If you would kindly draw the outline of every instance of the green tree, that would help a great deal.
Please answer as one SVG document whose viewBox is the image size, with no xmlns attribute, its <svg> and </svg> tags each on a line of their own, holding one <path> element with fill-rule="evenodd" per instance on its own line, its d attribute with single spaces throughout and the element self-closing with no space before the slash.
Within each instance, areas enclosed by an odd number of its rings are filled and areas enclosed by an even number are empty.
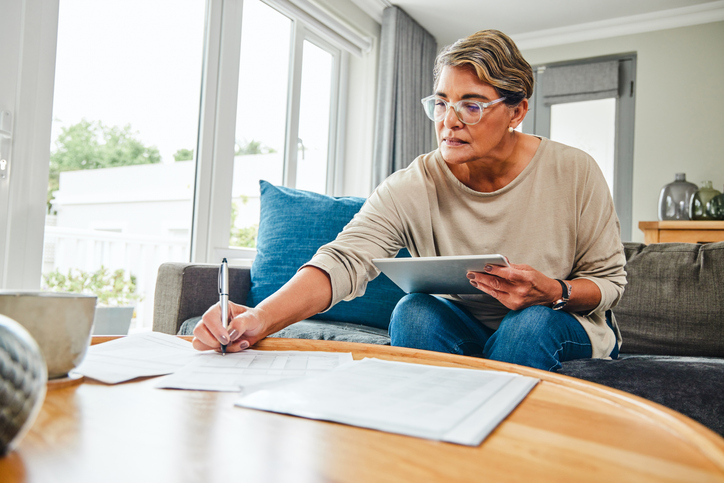
<svg viewBox="0 0 724 483">
<path fill-rule="evenodd" d="M 175 161 L 180 161 L 193 160 L 194 158 L 194 152 L 195 151 L 183 148 L 176 151 L 173 156 Z"/>
<path fill-rule="evenodd" d="M 88 169 L 93 169 L 135 165 L 159 163 L 162 159 L 156 146 L 147 146 L 137 139 L 138 132 L 132 131 L 130 124 L 123 127 L 107 126 L 99 121 L 90 121 L 83 119 L 78 123 L 62 129 L 50 157 L 50 168 L 48 198 L 48 207 L 50 211 L 52 192 L 59 188 L 59 176 L 61 172 Z"/>
</svg>

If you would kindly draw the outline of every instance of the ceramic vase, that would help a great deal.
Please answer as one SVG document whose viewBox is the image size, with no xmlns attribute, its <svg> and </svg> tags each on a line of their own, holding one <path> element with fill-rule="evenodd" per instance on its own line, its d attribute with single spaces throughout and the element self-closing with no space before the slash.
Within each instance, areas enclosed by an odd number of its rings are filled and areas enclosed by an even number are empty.
<svg viewBox="0 0 724 483">
<path fill-rule="evenodd" d="M 713 214 L 710 204 L 711 200 L 722 194 L 718 190 L 714 189 L 711 181 L 705 181 L 692 197 L 689 212 L 691 220 L 715 220 L 716 218 Z"/>
<path fill-rule="evenodd" d="M 660 192 L 659 203 L 659 220 L 689 220 L 689 205 L 692 197 L 696 192 L 698 188 L 694 183 L 687 182 L 685 173 L 676 173 L 675 177 L 675 181 L 664 186 Z"/>
</svg>

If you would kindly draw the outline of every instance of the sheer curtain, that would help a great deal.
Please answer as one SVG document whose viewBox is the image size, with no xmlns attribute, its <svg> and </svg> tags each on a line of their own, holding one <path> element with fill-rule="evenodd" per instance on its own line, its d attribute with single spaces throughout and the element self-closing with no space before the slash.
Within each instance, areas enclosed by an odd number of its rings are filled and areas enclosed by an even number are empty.
<svg viewBox="0 0 724 483">
<path fill-rule="evenodd" d="M 433 92 L 433 67 L 438 45 L 433 36 L 419 25 L 399 7 L 393 6 L 384 9 L 380 45 L 380 59 L 372 179 L 374 188 L 393 172 L 407 166 L 418 156 L 436 148 L 434 124 L 425 116 L 420 100 Z"/>
</svg>

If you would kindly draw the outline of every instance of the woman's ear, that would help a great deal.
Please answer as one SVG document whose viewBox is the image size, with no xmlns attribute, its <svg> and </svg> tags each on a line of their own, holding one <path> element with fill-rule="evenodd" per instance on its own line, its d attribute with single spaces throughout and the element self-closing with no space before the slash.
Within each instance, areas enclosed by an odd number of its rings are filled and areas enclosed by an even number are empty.
<svg viewBox="0 0 724 483">
<path fill-rule="evenodd" d="M 520 103 L 512 108 L 512 116 L 510 126 L 514 128 L 521 124 L 528 112 L 529 108 L 529 104 L 528 99 L 523 99 Z"/>
</svg>

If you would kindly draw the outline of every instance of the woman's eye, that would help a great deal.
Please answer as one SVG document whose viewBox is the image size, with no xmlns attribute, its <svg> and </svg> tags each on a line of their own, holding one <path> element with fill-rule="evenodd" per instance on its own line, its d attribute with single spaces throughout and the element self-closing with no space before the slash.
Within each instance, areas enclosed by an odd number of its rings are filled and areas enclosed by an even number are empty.
<svg viewBox="0 0 724 483">
<path fill-rule="evenodd" d="M 475 103 L 464 103 L 462 107 L 467 112 L 471 114 L 477 114 L 479 113 L 481 109 L 479 105 Z"/>
</svg>

